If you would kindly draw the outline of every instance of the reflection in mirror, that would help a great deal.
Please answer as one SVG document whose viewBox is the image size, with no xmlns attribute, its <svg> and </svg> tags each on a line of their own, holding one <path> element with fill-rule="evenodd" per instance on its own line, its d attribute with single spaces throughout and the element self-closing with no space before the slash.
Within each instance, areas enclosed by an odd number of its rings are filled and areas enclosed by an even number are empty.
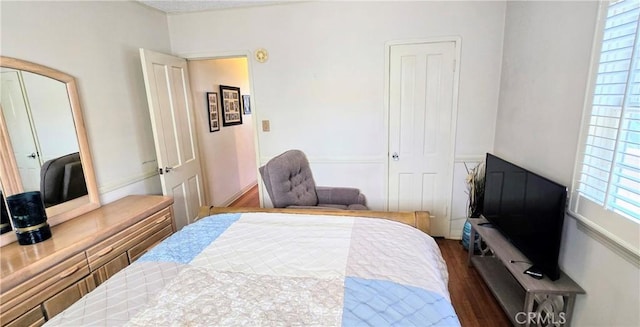
<svg viewBox="0 0 640 327">
<path fill-rule="evenodd" d="M 65 84 L 48 77 L 24 71 L 0 67 L 0 83 L 2 87 L 0 97 L 5 123 L 12 145 L 24 192 L 41 190 L 44 198 L 46 208 L 87 194 L 79 156 L 79 148 L 75 132 L 71 108 Z M 65 163 L 78 162 L 75 174 L 67 173 L 67 184 L 79 185 L 80 191 L 71 190 L 74 197 L 67 196 L 65 189 Z"/>
<path fill-rule="evenodd" d="M 5 202 L 4 197 L 4 193 L 3 195 L 1 182 L 0 180 L 0 234 L 2 234 L 11 231 L 12 229 L 8 212 Z"/>
<path fill-rule="evenodd" d="M 47 215 L 52 226 L 99 207 L 98 193 L 80 105 L 74 78 L 66 74 L 47 67 L 13 58 L 0 57 L 0 125 L 1 129 L 0 138 L 0 174 L 3 180 L 4 196 L 35 190 L 40 190 L 47 209 Z M 10 242 L 2 235 L 0 246 Z"/>
</svg>

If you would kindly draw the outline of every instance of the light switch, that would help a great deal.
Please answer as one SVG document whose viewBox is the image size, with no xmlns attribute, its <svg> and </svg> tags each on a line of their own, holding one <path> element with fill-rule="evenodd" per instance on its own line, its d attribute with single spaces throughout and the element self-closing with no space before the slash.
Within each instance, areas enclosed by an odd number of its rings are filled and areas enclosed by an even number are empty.
<svg viewBox="0 0 640 327">
<path fill-rule="evenodd" d="M 265 132 L 269 132 L 270 130 L 270 121 L 268 120 L 262 120 L 262 130 Z"/>
</svg>

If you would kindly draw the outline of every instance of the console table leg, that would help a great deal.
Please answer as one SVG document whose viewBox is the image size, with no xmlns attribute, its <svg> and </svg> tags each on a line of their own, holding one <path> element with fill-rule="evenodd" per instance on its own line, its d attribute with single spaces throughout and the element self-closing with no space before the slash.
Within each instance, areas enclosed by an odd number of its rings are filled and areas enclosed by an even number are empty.
<svg viewBox="0 0 640 327">
<path fill-rule="evenodd" d="M 470 267 L 473 265 L 472 264 L 471 260 L 474 253 L 475 248 L 475 244 L 476 232 L 474 228 L 472 227 L 471 226 L 470 233 L 469 243 L 468 254 L 468 266 Z"/>
<path fill-rule="evenodd" d="M 565 306 L 564 310 L 565 314 L 565 321 L 564 326 L 570 326 L 570 322 L 572 315 L 573 309 L 575 302 L 576 294 L 572 294 L 564 297 L 565 301 Z"/>
<path fill-rule="evenodd" d="M 534 311 L 533 310 L 535 296 L 532 292 L 527 292 L 525 297 L 524 306 L 524 312 L 528 315 L 525 317 L 527 317 L 525 325 L 527 327 L 531 326 L 530 325 L 529 313 Z"/>
</svg>

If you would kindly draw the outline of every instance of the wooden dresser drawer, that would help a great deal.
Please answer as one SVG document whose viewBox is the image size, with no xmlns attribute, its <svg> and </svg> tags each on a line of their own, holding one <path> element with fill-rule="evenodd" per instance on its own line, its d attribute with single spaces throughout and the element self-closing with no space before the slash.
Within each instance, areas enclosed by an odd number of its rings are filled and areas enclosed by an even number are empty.
<svg viewBox="0 0 640 327">
<path fill-rule="evenodd" d="M 170 236 L 173 232 L 173 227 L 169 224 L 159 231 L 154 234 L 150 237 L 145 239 L 141 242 L 133 247 L 128 251 L 129 261 L 132 263 L 145 253 L 163 240 Z"/>
<path fill-rule="evenodd" d="M 125 268 L 129 265 L 129 261 L 128 257 L 126 253 L 122 253 L 122 254 L 99 268 L 91 273 L 93 277 L 97 287 L 116 273 Z"/>
<path fill-rule="evenodd" d="M 56 315 L 63 311 L 77 301 L 96 287 L 93 276 L 89 276 L 68 287 L 42 303 L 42 308 L 46 314 L 47 321 Z"/>
<path fill-rule="evenodd" d="M 20 285 L 2 294 L 1 299 L 0 312 L 2 312 L 2 321 L 10 321 L 33 308 L 52 296 L 66 288 L 89 274 L 89 269 L 84 252 L 76 255 L 66 260 Z"/>
<path fill-rule="evenodd" d="M 10 327 L 36 327 L 44 325 L 45 321 L 44 315 L 40 305 L 25 313 L 16 319 L 3 326 Z M 2 322 L 3 325 L 6 322 L 2 321 Z"/>
<path fill-rule="evenodd" d="M 92 271 L 97 269 L 101 266 L 122 254 L 135 245 L 141 242 L 150 236 L 167 226 L 171 226 L 171 210 L 169 207 L 160 211 L 148 218 L 103 241 L 92 247 L 86 251 L 89 266 Z"/>
</svg>

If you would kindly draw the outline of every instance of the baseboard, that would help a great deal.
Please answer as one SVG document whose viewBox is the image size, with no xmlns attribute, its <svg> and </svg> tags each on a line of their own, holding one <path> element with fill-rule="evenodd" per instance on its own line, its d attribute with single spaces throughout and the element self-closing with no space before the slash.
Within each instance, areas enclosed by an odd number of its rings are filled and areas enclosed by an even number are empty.
<svg viewBox="0 0 640 327">
<path fill-rule="evenodd" d="M 462 239 L 463 231 L 464 230 L 451 230 L 448 239 L 456 240 L 460 240 Z"/>
<path fill-rule="evenodd" d="M 246 193 L 256 186 L 257 186 L 257 181 L 255 181 L 242 189 L 233 195 L 227 200 L 220 205 L 222 207 L 226 207 L 228 206 L 237 200 L 241 197 Z"/>
</svg>

